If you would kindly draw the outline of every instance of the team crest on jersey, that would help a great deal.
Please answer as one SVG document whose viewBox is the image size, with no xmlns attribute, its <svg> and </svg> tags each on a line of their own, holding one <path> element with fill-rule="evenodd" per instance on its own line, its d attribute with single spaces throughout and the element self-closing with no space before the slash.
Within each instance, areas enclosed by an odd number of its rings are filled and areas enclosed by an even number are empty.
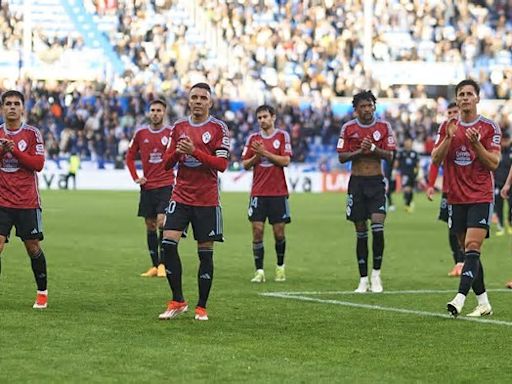
<svg viewBox="0 0 512 384">
<path fill-rule="evenodd" d="M 211 134 L 209 132 L 205 132 L 204 134 L 203 132 L 202 139 L 203 143 L 206 144 L 210 142 L 211 138 Z"/>
<path fill-rule="evenodd" d="M 161 142 L 163 146 L 167 146 L 167 145 L 169 141 L 168 137 L 167 136 L 163 136 L 161 139 Z"/>
<path fill-rule="evenodd" d="M 24 151 L 26 150 L 27 146 L 27 145 L 26 141 L 22 139 L 22 140 L 19 141 L 17 145 L 18 145 L 18 149 L 23 152 Z"/>
<path fill-rule="evenodd" d="M 375 141 L 379 141 L 381 139 L 381 135 L 380 131 L 377 130 L 373 132 L 373 138 Z"/>
<path fill-rule="evenodd" d="M 273 141 L 273 145 L 274 149 L 278 149 L 280 146 L 280 141 L 276 139 L 276 140 Z"/>
</svg>

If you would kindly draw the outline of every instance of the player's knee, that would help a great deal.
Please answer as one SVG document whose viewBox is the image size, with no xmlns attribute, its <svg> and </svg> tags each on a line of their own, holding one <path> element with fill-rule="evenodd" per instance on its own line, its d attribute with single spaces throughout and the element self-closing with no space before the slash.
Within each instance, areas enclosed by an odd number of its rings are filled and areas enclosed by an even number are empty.
<svg viewBox="0 0 512 384">
<path fill-rule="evenodd" d="M 27 253 L 30 258 L 34 258 L 38 256 L 41 252 L 41 248 L 40 248 L 39 244 L 27 244 L 26 247 Z"/>
<path fill-rule="evenodd" d="M 259 242 L 263 241 L 263 229 L 261 228 L 253 228 L 253 242 Z"/>
<path fill-rule="evenodd" d="M 481 244 L 481 242 L 474 240 L 467 240 L 465 246 L 465 248 L 466 252 L 471 251 L 476 251 L 480 252 Z"/>
<path fill-rule="evenodd" d="M 157 225 L 156 221 L 150 220 L 146 220 L 146 226 L 147 230 L 152 232 L 156 231 L 157 227 Z"/>
<path fill-rule="evenodd" d="M 362 232 L 367 231 L 367 226 L 366 222 L 356 222 L 355 225 L 356 232 Z"/>
</svg>

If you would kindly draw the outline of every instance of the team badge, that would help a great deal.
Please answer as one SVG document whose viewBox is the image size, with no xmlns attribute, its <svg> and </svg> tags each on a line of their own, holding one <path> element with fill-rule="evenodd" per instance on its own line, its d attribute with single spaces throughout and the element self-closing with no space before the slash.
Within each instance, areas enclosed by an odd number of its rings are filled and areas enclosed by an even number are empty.
<svg viewBox="0 0 512 384">
<path fill-rule="evenodd" d="M 273 141 L 273 145 L 274 149 L 278 149 L 280 146 L 280 141 L 276 139 L 276 140 Z"/>
<path fill-rule="evenodd" d="M 169 141 L 168 137 L 167 136 L 163 136 L 161 139 L 161 142 L 163 146 L 167 146 L 167 145 Z"/>
<path fill-rule="evenodd" d="M 375 141 L 379 141 L 381 139 L 381 135 L 380 131 L 377 130 L 373 132 L 373 138 Z"/>
<path fill-rule="evenodd" d="M 27 147 L 27 143 L 23 139 L 19 141 L 17 145 L 18 145 L 19 150 L 23 152 L 24 151 L 25 151 Z"/>
<path fill-rule="evenodd" d="M 205 132 L 204 134 L 203 132 L 202 139 L 203 143 L 206 144 L 210 142 L 211 138 L 211 134 L 209 132 Z"/>
</svg>

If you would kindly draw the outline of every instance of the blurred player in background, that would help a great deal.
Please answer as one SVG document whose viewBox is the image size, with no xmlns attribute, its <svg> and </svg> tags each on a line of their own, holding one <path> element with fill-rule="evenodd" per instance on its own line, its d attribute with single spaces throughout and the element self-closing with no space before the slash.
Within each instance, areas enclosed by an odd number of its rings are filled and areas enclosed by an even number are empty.
<svg viewBox="0 0 512 384">
<path fill-rule="evenodd" d="M 447 275 L 451 277 L 459 277 L 462 271 L 464 259 L 464 252 L 460 245 L 456 234 L 448 227 L 449 242 L 454 262 L 454 266 Z M 426 192 L 427 198 L 432 202 L 435 189 L 435 184 L 440 167 L 431 162 L 430 166 L 428 180 L 428 186 Z M 444 181 L 443 177 L 442 194 L 438 219 L 448 224 L 448 212 L 447 193 L 448 183 Z M 458 118 L 458 108 L 456 102 L 451 102 L 447 108 L 447 120 L 456 119 Z"/>
<path fill-rule="evenodd" d="M 452 301 L 447 303 L 447 311 L 455 317 L 461 313 L 467 295 L 472 287 L 476 295 L 478 305 L 466 316 L 477 317 L 493 314 L 485 287 L 483 265 L 481 261 L 481 248 L 484 240 L 489 234 L 489 229 L 493 208 L 493 172 L 498 167 L 500 156 L 501 131 L 496 123 L 478 114 L 477 110 L 480 88 L 475 81 L 469 79 L 459 82 L 455 88 L 456 100 L 459 111 L 459 119 L 446 121 L 441 125 L 431 160 L 438 166 L 442 163 L 444 167 L 444 182 L 448 182 L 449 226 L 457 234 L 460 244 L 464 245 L 465 254 L 458 292 Z"/>
<path fill-rule="evenodd" d="M 174 173 L 165 169 L 163 159 L 171 134 L 171 127 L 163 125 L 166 111 L 166 104 L 163 100 L 155 99 L 149 104 L 149 125 L 144 126 L 137 130 L 130 143 L 126 158 L 126 164 L 135 183 L 140 184 L 140 195 L 138 213 L 138 217 L 144 217 L 147 231 L 147 243 L 152 265 L 147 271 L 140 275 L 144 277 L 166 277 L 162 256 L 161 242 L 163 235 L 163 225 L 165 217 L 165 210 L 169 203 L 171 197 L 174 181 Z M 135 165 L 135 158 L 139 154 L 142 164 L 143 176 L 138 175 Z M 160 232 L 157 237 L 157 228 Z"/>
<path fill-rule="evenodd" d="M 352 173 L 349 181 L 346 214 L 347 219 L 354 222 L 357 239 L 356 251 L 360 277 L 360 282 L 355 292 L 361 293 L 370 291 L 378 293 L 384 291 L 380 275 L 384 248 L 384 223 L 386 215 L 386 206 L 385 183 L 382 171 L 381 159 L 391 160 L 396 144 L 393 132 L 389 123 L 374 117 L 376 100 L 371 91 L 364 91 L 354 95 L 352 103 L 357 118 L 343 125 L 337 147 L 340 163 L 352 161 Z M 373 268 L 370 282 L 368 278 L 368 231 L 367 220 L 371 221 L 373 261 Z"/>
<path fill-rule="evenodd" d="M 511 221 L 511 208 L 512 198 L 510 197 L 503 199 L 500 192 L 504 186 L 510 169 L 512 164 L 512 154 L 510 136 L 509 132 L 504 132 L 502 136 L 501 145 L 501 159 L 498 167 L 494 173 L 495 187 L 495 191 L 494 195 L 495 203 L 494 211 L 496 214 L 498 222 L 496 236 L 503 236 L 505 233 L 505 226 L 507 226 L 508 231 L 512 233 L 512 229 L 510 225 Z M 505 224 L 504 213 L 504 200 L 507 200 L 508 210 L 507 221 Z"/>
<path fill-rule="evenodd" d="M 288 133 L 275 127 L 276 112 L 272 106 L 262 105 L 256 109 L 256 116 L 260 131 L 249 136 L 243 150 L 242 157 L 243 165 L 246 170 L 253 168 L 253 179 L 248 212 L 249 219 L 252 225 L 253 242 L 252 246 L 256 272 L 251 282 L 260 283 L 265 282 L 265 276 L 263 267 L 264 257 L 264 248 L 263 239 L 265 222 L 267 218 L 273 229 L 277 259 L 277 264 L 275 272 L 275 281 L 282 282 L 286 280 L 284 259 L 286 246 L 285 233 L 285 225 L 291 221 L 288 200 L 288 191 L 284 172 L 284 168 L 289 164 L 292 154 L 290 138 Z"/>
<path fill-rule="evenodd" d="M 512 198 L 510 194 L 510 190 L 512 183 L 512 167 L 511 167 L 508 174 L 507 178 L 500 192 L 500 195 L 502 199 L 508 199 L 509 203 Z M 512 280 L 511 280 L 506 283 L 506 287 L 510 289 L 512 289 Z"/>
<path fill-rule="evenodd" d="M 172 292 L 172 299 L 168 304 L 166 311 L 158 317 L 163 320 L 175 318 L 189 309 L 182 290 L 182 268 L 178 250 L 178 243 L 183 232 L 189 223 L 192 224 L 199 260 L 199 267 L 197 276 L 199 297 L 195 311 L 195 320 L 208 320 L 206 306 L 212 284 L 214 268 L 213 259 L 213 249 L 215 241 L 223 242 L 223 228 L 222 215 L 219 197 L 218 172 L 224 172 L 228 165 L 230 142 L 230 135 L 226 124 L 210 115 L 209 112 L 213 104 L 210 86 L 205 83 L 198 83 L 191 87 L 188 99 L 188 104 L 191 113 L 189 117 L 178 121 L 174 124 L 169 145 L 165 157 L 166 168 L 170 169 L 178 162 L 179 166 L 172 198 L 167 209 L 162 246 L 167 278 Z"/>
<path fill-rule="evenodd" d="M 47 308 L 48 302 L 47 277 L 47 269 L 45 256 L 40 246 L 40 241 L 43 240 L 41 206 L 36 173 L 42 170 L 45 162 L 45 152 L 43 140 L 39 130 L 22 122 L 25 99 L 23 94 L 15 90 L 10 90 L 3 93 L 0 99 L 4 122 L 0 127 L 0 255 L 13 227 L 16 229 L 16 236 L 21 238 L 29 255 L 33 272 L 37 287 L 36 300 L 32 308 L 41 309 Z"/>
<path fill-rule="evenodd" d="M 404 141 L 404 145 L 403 149 L 397 152 L 394 167 L 396 169 L 400 172 L 401 182 L 405 206 L 405 210 L 410 214 L 413 210 L 413 203 L 412 203 L 416 181 L 418 175 L 419 159 L 419 155 L 412 147 L 413 142 L 411 137 L 406 137 Z"/>
</svg>

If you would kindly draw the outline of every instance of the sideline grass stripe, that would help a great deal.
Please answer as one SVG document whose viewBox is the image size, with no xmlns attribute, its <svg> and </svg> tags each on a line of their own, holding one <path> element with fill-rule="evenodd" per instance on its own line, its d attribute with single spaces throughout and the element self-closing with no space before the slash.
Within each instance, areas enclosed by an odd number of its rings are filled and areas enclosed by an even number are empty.
<svg viewBox="0 0 512 384">
<path fill-rule="evenodd" d="M 441 313 L 421 311 L 390 307 L 386 307 L 378 305 L 373 305 L 326 299 L 311 298 L 306 296 L 290 294 L 270 293 L 263 293 L 259 295 L 267 297 L 273 297 L 287 299 L 291 299 L 328 304 L 338 305 L 357 308 L 385 311 L 406 314 L 410 314 L 418 316 L 439 317 L 441 318 L 452 319 L 450 315 Z M 490 324 L 509 326 L 512 326 L 512 322 L 497 320 L 459 316 L 457 319 L 467 321 Z"/>
</svg>

